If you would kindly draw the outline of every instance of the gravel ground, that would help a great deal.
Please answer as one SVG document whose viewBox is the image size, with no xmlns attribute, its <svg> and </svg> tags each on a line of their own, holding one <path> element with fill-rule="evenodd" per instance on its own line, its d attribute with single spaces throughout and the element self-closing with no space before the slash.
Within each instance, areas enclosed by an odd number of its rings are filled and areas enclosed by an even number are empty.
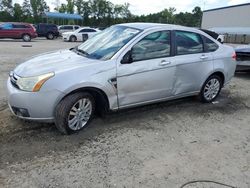
<svg viewBox="0 0 250 188">
<path fill-rule="evenodd" d="M 5 83 L 9 72 L 18 64 L 33 55 L 48 51 L 75 46 L 78 43 L 66 43 L 58 39 L 53 41 L 38 39 L 31 41 L 32 47 L 22 47 L 23 42 L 8 40 L 0 40 L 0 182 L 0 187 L 94 187 L 147 187 L 178 188 L 186 182 L 194 180 L 212 180 L 243 188 L 250 188 L 250 73 L 236 74 L 231 83 L 223 89 L 221 95 L 214 104 L 202 104 L 194 97 L 142 107 L 111 114 L 104 118 L 96 118 L 88 128 L 77 134 L 69 136 L 63 136 L 58 132 L 53 124 L 45 124 L 23 121 L 14 117 L 7 108 Z M 195 183 L 184 187 L 209 188 L 224 188 L 225 186 L 208 183 Z"/>
</svg>

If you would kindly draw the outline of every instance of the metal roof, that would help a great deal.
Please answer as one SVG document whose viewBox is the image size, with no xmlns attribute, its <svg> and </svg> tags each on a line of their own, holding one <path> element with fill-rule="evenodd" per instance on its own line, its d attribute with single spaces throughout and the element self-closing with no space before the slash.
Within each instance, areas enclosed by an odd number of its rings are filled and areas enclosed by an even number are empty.
<svg viewBox="0 0 250 188">
<path fill-rule="evenodd" d="M 83 19 L 82 16 L 81 16 L 78 14 L 69 14 L 65 13 L 51 12 L 44 12 L 44 13 L 43 17 L 50 18 L 54 18 L 69 19 L 73 19 L 78 20 L 76 19 L 80 20 Z"/>
<path fill-rule="evenodd" d="M 250 3 L 244 3 L 246 4 L 241 4 L 235 5 L 224 7 L 216 8 L 202 11 L 205 12 L 206 12 L 218 10 L 231 8 L 243 6 L 247 6 L 250 5 Z"/>
<path fill-rule="evenodd" d="M 164 28 L 168 27 L 169 29 L 174 28 L 174 29 L 181 28 L 185 28 L 187 27 L 171 24 L 167 24 L 157 23 L 141 22 L 135 22 L 131 23 L 127 23 L 117 24 L 117 25 L 129 27 L 141 30 L 145 30 L 151 28 L 160 27 L 164 27 Z"/>
</svg>

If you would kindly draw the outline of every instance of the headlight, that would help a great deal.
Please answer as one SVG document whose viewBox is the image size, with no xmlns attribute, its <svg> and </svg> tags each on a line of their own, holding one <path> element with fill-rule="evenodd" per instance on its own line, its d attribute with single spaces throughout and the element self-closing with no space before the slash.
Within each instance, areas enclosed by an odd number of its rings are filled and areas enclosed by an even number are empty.
<svg viewBox="0 0 250 188">
<path fill-rule="evenodd" d="M 20 77 L 17 81 L 16 83 L 21 90 L 28 91 L 36 92 L 39 91 L 43 84 L 50 78 L 54 76 L 54 73 L 47 73 L 47 74 L 31 77 Z"/>
</svg>

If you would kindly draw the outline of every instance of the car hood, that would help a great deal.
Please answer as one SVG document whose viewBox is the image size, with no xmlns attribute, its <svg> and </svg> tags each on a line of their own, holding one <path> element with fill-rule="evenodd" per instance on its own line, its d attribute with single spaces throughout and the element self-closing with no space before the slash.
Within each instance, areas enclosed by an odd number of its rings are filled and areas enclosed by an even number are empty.
<svg viewBox="0 0 250 188">
<path fill-rule="evenodd" d="M 81 67 L 91 66 L 96 63 L 100 61 L 87 58 L 76 53 L 70 50 L 61 50 L 55 52 L 47 53 L 40 55 L 36 56 L 25 62 L 16 67 L 14 71 L 18 76 L 23 77 L 27 77 L 40 75 L 52 72 L 56 73 L 58 72 L 62 72 L 68 70 L 75 69 Z"/>
</svg>

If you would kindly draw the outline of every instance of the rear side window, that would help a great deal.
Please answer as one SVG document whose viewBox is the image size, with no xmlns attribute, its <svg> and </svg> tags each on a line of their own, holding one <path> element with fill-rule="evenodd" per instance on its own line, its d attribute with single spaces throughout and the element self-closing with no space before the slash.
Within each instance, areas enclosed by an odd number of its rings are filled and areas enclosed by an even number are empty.
<svg viewBox="0 0 250 188">
<path fill-rule="evenodd" d="M 6 29 L 12 29 L 13 27 L 14 26 L 10 23 L 4 23 L 6 24 L 2 24 L 1 27 L 1 28 Z"/>
<path fill-rule="evenodd" d="M 63 30 L 64 29 L 69 30 L 73 30 L 73 26 L 64 26 Z"/>
<path fill-rule="evenodd" d="M 75 30 L 79 29 L 80 27 L 79 26 L 75 26 Z"/>
<path fill-rule="evenodd" d="M 20 24 L 15 24 L 17 25 L 13 24 L 13 28 L 20 29 L 29 28 L 29 26 Z"/>
<path fill-rule="evenodd" d="M 53 25 L 48 25 L 49 28 L 55 28 L 57 26 Z"/>
<path fill-rule="evenodd" d="M 176 51 L 177 55 L 184 55 L 189 54 L 202 53 L 203 51 L 203 43 L 202 39 L 200 35 L 192 32 L 180 31 L 176 31 L 175 34 L 175 41 Z"/>
<path fill-rule="evenodd" d="M 205 48 L 207 52 L 213 52 L 217 50 L 219 46 L 214 42 L 210 39 L 206 37 L 204 37 Z"/>
<path fill-rule="evenodd" d="M 134 46 L 132 49 L 132 55 L 133 61 L 137 61 L 151 59 L 165 57 L 170 56 L 170 32 L 168 31 L 158 31 L 160 32 L 155 32 L 146 36 L 136 44 Z"/>
</svg>

